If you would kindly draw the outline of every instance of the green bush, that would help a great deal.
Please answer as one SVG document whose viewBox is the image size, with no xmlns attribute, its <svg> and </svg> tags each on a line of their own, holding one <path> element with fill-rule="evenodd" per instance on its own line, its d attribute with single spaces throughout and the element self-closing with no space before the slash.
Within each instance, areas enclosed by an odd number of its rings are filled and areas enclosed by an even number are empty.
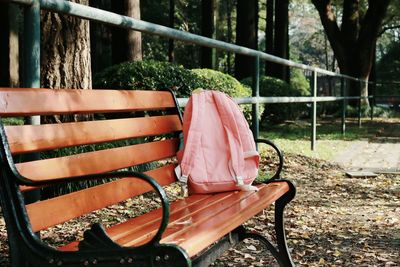
<svg viewBox="0 0 400 267">
<path fill-rule="evenodd" d="M 150 61 L 136 61 L 132 62 L 126 62 L 109 67 L 98 74 L 94 77 L 93 88 L 114 89 L 172 89 L 176 90 L 178 97 L 188 97 L 194 89 L 201 87 L 200 81 L 195 73 L 180 66 L 166 62 Z"/>
<path fill-rule="evenodd" d="M 284 81 L 273 77 L 265 76 L 260 76 L 260 96 L 265 96 L 269 97 L 274 96 L 304 96 L 309 95 L 309 91 L 310 89 L 307 81 L 302 73 L 297 71 L 291 73 L 292 85 L 290 85 Z M 297 120 L 305 111 L 305 104 L 299 103 L 282 103 L 280 104 L 268 104 L 261 116 L 261 124 L 266 122 L 279 123 L 288 120 Z M 251 86 L 252 78 L 247 78 L 241 82 Z"/>
<path fill-rule="evenodd" d="M 193 69 L 192 71 L 199 76 L 201 87 L 205 89 L 209 89 L 216 90 L 223 92 L 233 97 L 250 97 L 252 94 L 251 88 L 248 86 L 239 82 L 238 80 L 231 76 L 227 74 L 217 71 L 210 69 Z M 241 105 L 245 117 L 250 123 L 251 119 L 251 104 L 244 104 L 246 105 Z M 264 108 L 260 108 L 259 113 L 259 118 L 260 118 Z"/>
<path fill-rule="evenodd" d="M 221 91 L 233 97 L 244 97 L 251 96 L 251 89 L 241 83 L 231 76 L 215 70 L 207 69 L 197 69 L 189 70 L 182 67 L 168 62 L 146 61 L 137 61 L 133 62 L 126 62 L 109 67 L 98 74 L 94 77 L 93 88 L 108 89 L 176 89 L 177 97 L 189 97 L 193 90 L 199 88 L 209 89 Z M 251 105 L 242 105 L 246 119 L 251 119 Z"/>
</svg>

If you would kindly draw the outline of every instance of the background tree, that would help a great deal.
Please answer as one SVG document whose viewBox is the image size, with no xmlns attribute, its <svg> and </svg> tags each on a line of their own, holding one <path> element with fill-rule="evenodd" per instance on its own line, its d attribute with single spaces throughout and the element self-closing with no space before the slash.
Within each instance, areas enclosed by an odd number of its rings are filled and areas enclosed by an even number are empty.
<svg viewBox="0 0 400 267">
<path fill-rule="evenodd" d="M 289 0 L 279 0 L 275 2 L 275 10 L 274 33 L 274 55 L 285 59 L 289 59 L 289 35 L 288 31 L 289 27 Z M 275 64 L 273 71 L 273 76 L 286 81 L 289 82 L 290 78 L 289 69 L 288 67 L 281 64 Z"/>
<path fill-rule="evenodd" d="M 258 49 L 258 37 L 257 33 L 258 29 L 258 0 L 249 0 L 247 1 L 237 1 L 237 9 L 236 32 L 236 44 L 242 46 L 254 49 Z M 235 77 L 239 80 L 248 77 L 252 75 L 254 71 L 254 59 L 255 58 L 237 54 L 235 58 Z"/>
<path fill-rule="evenodd" d="M 216 32 L 217 10 L 217 0 L 201 0 L 201 32 L 203 36 L 215 39 L 216 37 Z M 201 47 L 201 68 L 207 68 L 214 69 L 216 65 L 216 53 L 215 49 L 207 47 Z"/>
<path fill-rule="evenodd" d="M 129 30 L 113 27 L 112 32 L 112 60 L 113 64 L 115 64 L 126 61 L 131 61 L 142 60 L 142 43 L 141 32 Z M 121 0 L 119 1 L 111 1 L 111 7 L 113 12 L 131 17 L 137 19 L 141 19 L 140 6 L 140 0 Z"/>
<path fill-rule="evenodd" d="M 328 39 L 337 59 L 338 65 L 341 73 L 368 80 L 374 60 L 375 48 L 378 36 L 382 26 L 390 0 L 371 1 L 349 0 L 344 0 L 342 6 L 342 15 L 340 28 L 336 15 L 335 8 L 339 8 L 339 4 L 334 5 L 331 0 L 311 0 L 318 11 L 320 18 Z M 368 88 L 366 82 L 360 89 L 360 84 L 352 82 L 349 94 L 354 96 L 359 95 L 364 96 L 368 96 Z M 368 100 L 364 98 L 364 104 L 368 104 Z"/>
<path fill-rule="evenodd" d="M 91 89 L 92 85 L 91 72 L 90 42 L 89 27 L 89 22 L 75 17 L 61 15 L 52 12 L 42 11 L 42 30 L 41 39 L 42 43 L 41 52 L 41 85 L 46 88 L 72 88 Z M 74 0 L 73 2 L 87 5 L 89 0 Z"/>
</svg>

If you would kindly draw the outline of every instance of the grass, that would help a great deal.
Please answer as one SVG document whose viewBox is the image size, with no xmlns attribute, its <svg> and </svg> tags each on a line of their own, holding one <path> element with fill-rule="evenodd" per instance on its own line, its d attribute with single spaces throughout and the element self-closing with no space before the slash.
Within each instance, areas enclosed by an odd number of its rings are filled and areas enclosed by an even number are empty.
<svg viewBox="0 0 400 267">
<path fill-rule="evenodd" d="M 373 138 L 382 133 L 391 126 L 400 124 L 400 118 L 382 119 L 378 118 L 371 121 L 370 119 L 363 119 L 360 128 L 356 119 L 348 119 L 346 122 L 346 131 L 344 136 L 341 132 L 341 124 L 340 120 L 325 120 L 319 119 L 317 127 L 317 139 L 316 150 L 312 151 L 310 139 L 311 133 L 311 126 L 309 122 L 300 121 L 288 122 L 279 125 L 269 126 L 260 132 L 260 136 L 273 141 L 286 153 L 299 154 L 315 158 L 319 158 L 327 160 L 331 160 L 341 151 L 347 148 L 352 141 L 369 139 Z"/>
</svg>

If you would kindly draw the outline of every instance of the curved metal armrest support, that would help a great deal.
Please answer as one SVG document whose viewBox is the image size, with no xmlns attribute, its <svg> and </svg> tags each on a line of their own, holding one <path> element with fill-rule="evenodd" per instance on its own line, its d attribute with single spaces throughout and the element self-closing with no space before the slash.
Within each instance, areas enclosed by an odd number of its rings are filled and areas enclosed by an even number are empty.
<svg viewBox="0 0 400 267">
<path fill-rule="evenodd" d="M 258 143 L 262 143 L 266 144 L 270 146 L 274 149 L 277 154 L 279 158 L 279 165 L 277 170 L 273 176 L 269 179 L 270 181 L 278 179 L 280 179 L 280 174 L 282 170 L 284 162 L 283 154 L 279 147 L 271 141 L 266 139 L 256 139 L 255 142 Z"/>
<path fill-rule="evenodd" d="M 55 183 L 80 181 L 87 180 L 94 180 L 116 178 L 137 178 L 146 182 L 150 184 L 157 193 L 161 200 L 162 210 L 162 218 L 161 223 L 156 234 L 148 243 L 143 245 L 154 244 L 159 243 L 161 237 L 167 226 L 169 221 L 170 211 L 169 205 L 169 201 L 165 191 L 161 185 L 159 185 L 155 179 L 145 174 L 137 172 L 127 171 L 120 171 L 116 172 L 110 172 L 98 174 L 79 176 L 64 178 L 53 180 L 45 180 L 36 182 L 28 179 L 19 175 L 20 181 L 21 177 L 25 181 L 29 181 L 28 184 L 31 185 L 55 184 Z"/>
</svg>

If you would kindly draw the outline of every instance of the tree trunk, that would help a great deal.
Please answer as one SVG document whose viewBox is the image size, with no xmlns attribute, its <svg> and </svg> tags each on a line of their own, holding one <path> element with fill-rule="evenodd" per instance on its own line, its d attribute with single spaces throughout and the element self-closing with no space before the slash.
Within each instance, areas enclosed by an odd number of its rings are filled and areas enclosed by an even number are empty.
<svg viewBox="0 0 400 267">
<path fill-rule="evenodd" d="M 41 60 L 41 85 L 46 88 L 52 88 L 57 89 L 61 88 L 88 89 L 92 89 L 91 69 L 89 21 L 69 16 L 61 15 L 51 12 L 44 11 L 42 14 L 42 33 L 41 37 L 42 41 Z M 81 120 L 77 117 L 72 118 L 65 117 L 61 118 L 55 118 L 56 121 Z M 77 3 L 88 5 L 88 0 L 74 0 Z"/>
<path fill-rule="evenodd" d="M 267 0 L 266 15 L 266 34 L 265 32 L 266 40 L 266 44 L 265 53 L 273 55 L 274 53 L 274 12 L 275 0 Z M 274 70 L 276 64 L 266 60 L 265 65 L 265 75 L 269 76 L 273 76 Z"/>
<path fill-rule="evenodd" d="M 236 35 L 236 44 L 242 46 L 254 49 L 257 49 L 257 40 L 258 18 L 258 1 L 254 0 L 250 0 L 246 1 L 237 1 L 237 12 Z M 244 78 L 252 76 L 254 69 L 254 59 L 255 58 L 237 54 L 235 58 L 235 77 L 240 80 Z"/>
<path fill-rule="evenodd" d="M 0 3 L 0 25 L 2 25 L 0 28 L 0 86 L 8 87 L 10 83 L 9 71 L 10 69 L 9 54 L 9 39 L 10 31 L 9 27 L 8 8 L 10 4 L 6 3 Z"/>
<path fill-rule="evenodd" d="M 142 60 L 141 39 L 141 34 L 140 32 L 113 27 L 112 32 L 112 63 L 116 64 L 127 61 L 134 60 Z M 132 17 L 140 20 L 140 0 L 112 0 L 111 5 L 112 11 L 116 13 Z"/>
<path fill-rule="evenodd" d="M 275 55 L 285 59 L 289 59 L 289 39 L 288 35 L 289 19 L 288 10 L 289 4 L 289 0 L 280 0 L 276 2 L 275 11 L 275 24 L 274 43 L 274 47 Z M 275 67 L 274 76 L 280 79 L 284 80 L 288 82 L 290 81 L 289 68 L 281 64 L 277 64 Z"/>
<path fill-rule="evenodd" d="M 226 2 L 227 14 L 227 41 L 228 43 L 232 43 L 232 5 L 231 0 L 227 0 Z M 227 68 L 228 74 L 232 75 L 231 74 L 232 72 L 231 63 L 231 57 L 232 53 L 231 52 L 227 52 Z"/>
<path fill-rule="evenodd" d="M 127 39 L 128 55 L 128 60 L 131 61 L 135 61 L 142 60 L 142 42 L 141 33 L 142 32 L 129 30 L 128 33 Z M 126 15 L 133 18 L 141 20 L 140 19 L 140 0 L 127 0 L 125 1 L 126 11 Z"/>
<path fill-rule="evenodd" d="M 111 44 L 112 40 L 111 31 L 110 27 L 107 27 L 106 25 L 94 22 L 90 22 L 90 37 L 91 57 L 92 73 L 95 74 L 112 65 L 111 52 Z M 111 4 L 109 0 L 90 0 L 90 6 L 106 10 L 111 10 Z"/>
<path fill-rule="evenodd" d="M 203 36 L 211 38 L 215 38 L 216 34 L 216 0 L 201 0 L 202 13 L 202 17 L 201 30 Z M 201 67 L 206 68 L 215 69 L 215 49 L 207 47 L 201 47 Z"/>
<path fill-rule="evenodd" d="M 374 1 L 368 1 L 368 8 L 364 16 L 360 11 L 360 0 L 345 0 L 343 3 L 343 15 L 341 28 L 339 28 L 330 0 L 311 0 L 319 13 L 324 28 L 331 46 L 337 59 L 339 68 L 341 73 L 364 80 L 368 80 L 371 71 L 374 55 L 376 43 L 390 0 Z M 359 84 L 361 82 L 350 81 L 349 95 L 354 96 L 368 96 L 368 83 Z M 363 104 L 367 105 L 369 100 L 364 98 Z"/>
<path fill-rule="evenodd" d="M 169 26 L 170 28 L 174 28 L 175 26 L 175 0 L 169 0 Z M 174 50 L 174 39 L 169 39 L 168 52 L 168 56 L 169 62 L 173 62 L 175 61 Z"/>
</svg>

